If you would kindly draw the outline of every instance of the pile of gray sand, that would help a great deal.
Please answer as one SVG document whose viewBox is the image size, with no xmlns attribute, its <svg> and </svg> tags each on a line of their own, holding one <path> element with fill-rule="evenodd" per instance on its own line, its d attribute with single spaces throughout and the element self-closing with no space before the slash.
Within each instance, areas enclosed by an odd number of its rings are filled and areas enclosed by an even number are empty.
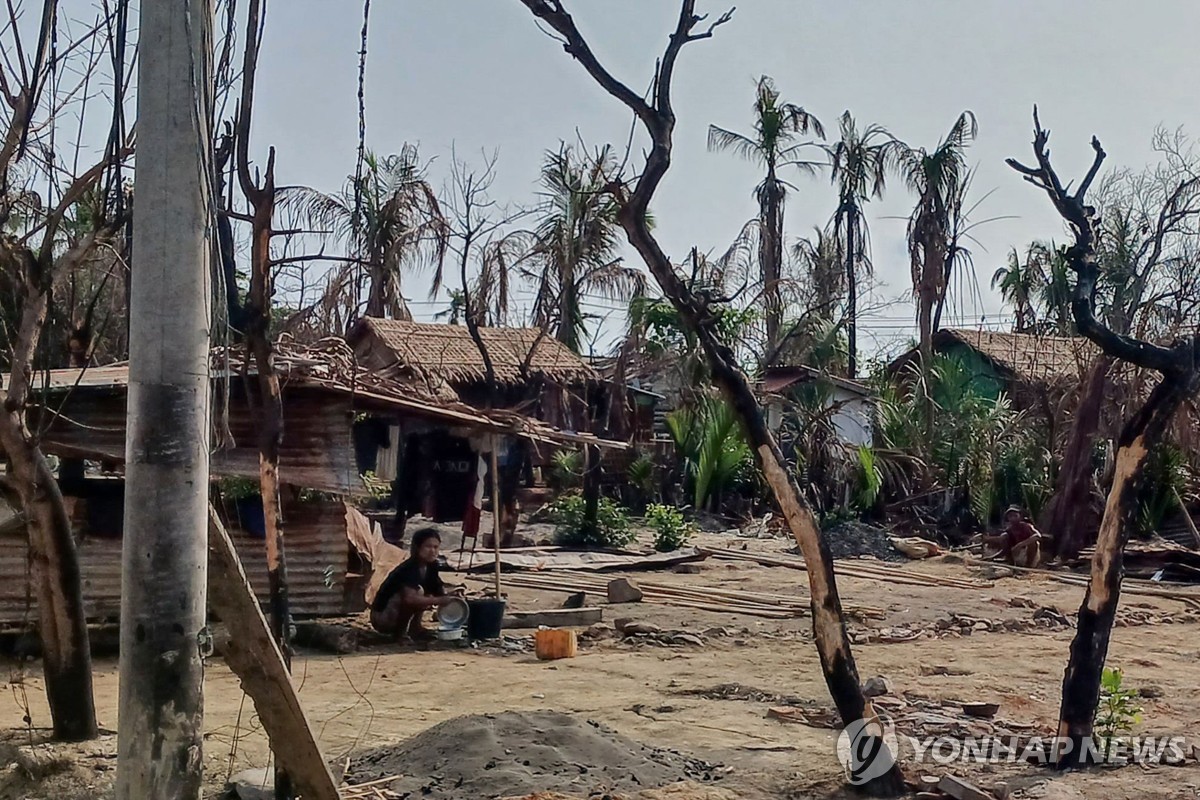
<svg viewBox="0 0 1200 800">
<path fill-rule="evenodd" d="M 884 561 L 907 561 L 906 557 L 894 548 L 888 538 L 893 535 L 887 529 L 856 521 L 845 521 L 825 530 L 825 536 L 834 559 L 854 558 L 862 556 L 873 556 Z"/>
<path fill-rule="evenodd" d="M 510 712 L 459 717 L 437 725 L 397 745 L 370 750 L 353 759 L 346 774 L 347 783 L 358 784 L 397 775 L 403 776 L 386 786 L 406 798 L 440 800 L 455 798 L 496 798 L 527 795 L 537 792 L 567 792 L 586 796 L 596 790 L 627 791 L 663 786 L 683 780 L 702 782 L 718 780 L 723 773 L 715 766 L 672 751 L 645 746 L 594 722 L 552 711 Z"/>
</svg>

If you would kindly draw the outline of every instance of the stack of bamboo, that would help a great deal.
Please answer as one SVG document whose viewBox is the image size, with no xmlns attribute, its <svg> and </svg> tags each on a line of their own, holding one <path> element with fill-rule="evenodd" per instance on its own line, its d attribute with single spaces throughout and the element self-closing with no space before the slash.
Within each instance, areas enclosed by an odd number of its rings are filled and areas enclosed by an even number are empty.
<svg viewBox="0 0 1200 800">
<path fill-rule="evenodd" d="M 709 587 L 680 586 L 640 581 L 636 583 L 647 602 L 708 611 L 730 613 L 773 619 L 784 619 L 804 616 L 809 612 L 810 600 L 806 596 L 762 593 Z M 586 592 L 605 595 L 609 580 L 603 576 L 564 571 L 552 574 L 522 573 L 509 576 L 506 580 L 509 586 L 567 593 Z M 848 607 L 846 610 L 868 616 L 882 616 L 882 610 L 863 607 Z"/>
<path fill-rule="evenodd" d="M 866 561 L 850 562 L 840 561 L 835 563 L 835 574 L 840 576 L 885 582 L 894 585 L 901 585 L 966 589 L 981 589 L 993 585 L 988 582 L 934 575 L 906 570 Z M 798 557 L 782 556 L 719 548 L 704 548 L 705 552 L 718 559 L 748 561 L 767 566 L 777 566 L 800 570 L 806 570 L 805 559 Z"/>
<path fill-rule="evenodd" d="M 356 785 L 344 785 L 339 790 L 340 797 L 344 800 L 400 800 L 402 795 L 385 787 L 401 776 L 390 776 L 378 780 Z"/>
</svg>

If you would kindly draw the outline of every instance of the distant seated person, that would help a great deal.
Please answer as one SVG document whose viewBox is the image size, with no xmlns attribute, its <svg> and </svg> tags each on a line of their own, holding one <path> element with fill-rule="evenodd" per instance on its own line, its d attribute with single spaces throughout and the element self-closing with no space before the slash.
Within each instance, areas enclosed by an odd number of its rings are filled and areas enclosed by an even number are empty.
<svg viewBox="0 0 1200 800">
<path fill-rule="evenodd" d="M 1048 540 L 1033 524 L 1026 519 L 1022 509 L 1018 506 L 1011 506 L 1006 511 L 1004 517 L 1004 532 L 997 535 L 983 537 L 984 547 L 993 547 L 999 550 L 996 557 L 1016 566 L 1025 567 L 1038 567 L 1041 561 L 1043 544 Z"/>
<path fill-rule="evenodd" d="M 396 567 L 382 583 L 371 606 L 370 620 L 373 627 L 381 633 L 395 636 L 399 639 L 429 640 L 436 635 L 423 627 L 422 620 L 425 610 L 440 607 L 451 601 L 457 595 L 448 594 L 439 574 L 437 563 L 441 541 L 437 528 L 428 527 L 417 530 L 412 537 L 409 558 Z"/>
</svg>

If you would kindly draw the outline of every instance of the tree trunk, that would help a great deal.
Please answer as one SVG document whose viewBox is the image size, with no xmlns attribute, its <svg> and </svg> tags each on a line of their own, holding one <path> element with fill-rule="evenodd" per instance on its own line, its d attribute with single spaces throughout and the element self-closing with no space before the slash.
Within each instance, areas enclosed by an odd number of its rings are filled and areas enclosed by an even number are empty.
<svg viewBox="0 0 1200 800">
<path fill-rule="evenodd" d="M 679 313 L 686 328 L 701 343 L 714 380 L 742 422 L 749 443 L 777 503 L 805 559 L 810 588 L 814 636 L 826 683 L 844 724 L 862 721 L 868 708 L 860 683 L 846 628 L 829 548 L 785 463 L 784 458 L 767 427 L 759 405 L 747 378 L 740 370 L 730 346 L 719 340 L 712 327 L 712 316 L 682 282 L 646 225 L 645 211 L 630 203 L 621 203 L 619 216 L 628 238 Z M 895 796 L 903 791 L 903 777 L 894 759 L 889 768 L 862 788 L 872 796 Z"/>
<path fill-rule="evenodd" d="M 211 151 L 211 1 L 143 4 L 140 9 L 141 54 L 139 64 L 136 242 L 140 261 L 133 272 L 126 464 L 126 494 L 122 573 L 119 725 L 116 800 L 199 797 L 203 778 L 203 663 L 200 644 L 205 630 L 209 471 L 210 319 L 210 210 L 216 201 L 209 193 L 208 157 Z"/>
<path fill-rule="evenodd" d="M 33 377 L 32 364 L 47 317 L 49 301 L 46 285 L 48 266 L 26 250 L 19 255 L 22 260 L 20 320 L 12 350 L 10 379 L 5 391 L 0 391 L 0 450 L 7 455 L 13 481 L 28 521 L 29 556 L 35 596 L 38 602 L 40 636 L 47 693 L 55 736 L 67 740 L 82 740 L 94 737 L 97 733 L 91 678 L 90 649 L 83 604 L 78 556 L 60 488 L 26 424 L 25 409 Z"/>
<path fill-rule="evenodd" d="M 849 206 L 846 213 L 846 245 L 847 313 L 848 359 L 847 375 L 851 380 L 857 377 L 857 260 L 855 250 L 856 244 L 854 235 L 856 222 L 856 208 Z"/>
<path fill-rule="evenodd" d="M 859 682 L 836 587 L 830 553 L 766 425 L 758 402 L 730 347 L 716 336 L 714 310 L 698 299 L 679 276 L 647 225 L 650 202 L 670 167 L 676 118 L 672 106 L 672 81 L 680 51 L 687 43 L 708 38 L 716 27 L 729 21 L 732 11 L 720 16 L 702 34 L 693 31 L 706 17 L 696 14 L 695 0 L 682 0 L 678 23 L 657 68 L 650 100 L 613 77 L 596 57 L 562 4 L 521 0 L 531 12 L 565 38 L 567 50 L 605 91 L 628 107 L 641 121 L 651 141 L 642 171 L 632 184 L 615 179 L 609 188 L 617 197 L 618 217 L 628 239 L 677 311 L 688 332 L 701 344 L 716 383 L 741 419 L 748 439 L 777 502 L 804 555 L 809 578 L 815 638 L 826 681 L 844 723 L 859 725 L 868 707 Z M 879 753 L 871 776 L 861 776 L 863 791 L 876 796 L 896 796 L 904 790 L 903 777 L 888 748 L 868 727 L 858 742 Z"/>
<path fill-rule="evenodd" d="M 259 460 L 260 492 L 264 514 L 271 628 L 287 669 L 291 668 L 290 618 L 284 532 L 280 498 L 279 457 L 283 434 L 283 407 L 280 382 L 274 366 L 274 349 L 270 336 L 273 283 L 270 247 L 276 198 L 274 163 L 274 148 L 269 151 L 262 188 L 251 185 L 248 164 L 239 164 L 244 191 L 253 208 L 250 278 L 250 289 L 244 315 L 247 346 L 253 354 L 259 384 Z M 278 800 L 291 800 L 291 783 L 282 766 L 277 765 L 275 775 L 275 795 Z M 242 130 L 238 136 L 249 136 L 249 130 Z M 256 5 L 251 11 L 256 17 L 259 9 Z M 239 149 L 240 157 L 247 150 Z"/>
<path fill-rule="evenodd" d="M 78 741 L 94 738 L 98 732 L 93 699 L 90 650 L 82 595 L 79 561 L 70 523 L 59 487 L 40 448 L 31 443 L 17 413 L 7 413 L 0 416 L 0 448 L 7 454 L 13 484 L 26 515 L 29 544 L 29 556 L 34 593 L 38 603 L 39 633 L 43 655 L 43 670 L 55 739 Z"/>
<path fill-rule="evenodd" d="M 933 323 L 933 314 L 936 301 L 936 288 L 924 281 L 917 289 L 919 346 L 925 410 L 924 429 L 926 446 L 932 446 L 934 424 L 936 409 L 933 397 Z M 931 267 L 926 261 L 923 272 L 925 276 L 929 275 Z M 931 258 L 929 248 L 925 248 L 925 260 Z"/>
<path fill-rule="evenodd" d="M 1193 375 L 1190 386 L 1171 378 L 1165 378 L 1152 392 L 1146 403 L 1125 426 L 1120 437 L 1114 477 L 1101 524 L 1092 565 L 1090 581 L 1077 618 L 1077 626 L 1063 683 L 1058 735 L 1061 742 L 1070 743 L 1055 755 L 1059 768 L 1095 763 L 1097 753 L 1091 742 L 1095 712 L 1100 698 L 1101 679 L 1120 594 L 1124 549 L 1138 511 L 1137 497 L 1151 449 L 1158 445 L 1166 428 L 1186 398 L 1195 392 L 1198 377 Z"/>
<path fill-rule="evenodd" d="M 1079 399 L 1053 496 L 1039 520 L 1039 527 L 1047 534 L 1053 536 L 1057 555 L 1064 559 L 1074 559 L 1088 543 L 1094 523 L 1094 515 L 1091 510 L 1093 442 L 1099 428 L 1108 375 L 1112 365 L 1112 358 L 1101 355 L 1093 364 L 1079 391 Z"/>
<path fill-rule="evenodd" d="M 782 306 L 779 289 L 782 257 L 782 201 L 778 196 L 773 170 L 768 177 L 767 196 L 763 211 L 762 244 L 761 257 L 765 312 L 766 344 L 764 350 L 766 359 L 773 356 L 779 343 L 782 324 Z"/>
<path fill-rule="evenodd" d="M 575 320 L 577 304 L 576 289 L 573 275 L 563 275 L 560 279 L 562 283 L 559 299 L 559 323 L 557 340 L 564 344 L 571 350 L 577 352 L 579 348 L 576 338 Z"/>
<path fill-rule="evenodd" d="M 368 298 L 365 310 L 366 316 L 381 318 L 386 316 L 385 284 L 387 277 L 382 266 L 372 263 L 361 268 L 366 271 L 369 284 L 368 289 Z"/>
<path fill-rule="evenodd" d="M 589 536 L 595 536 L 598 531 L 598 509 L 601 492 L 600 450 L 596 446 L 588 444 L 583 447 L 584 463 L 582 479 L 582 494 L 584 501 L 584 524 L 587 529 Z"/>
</svg>

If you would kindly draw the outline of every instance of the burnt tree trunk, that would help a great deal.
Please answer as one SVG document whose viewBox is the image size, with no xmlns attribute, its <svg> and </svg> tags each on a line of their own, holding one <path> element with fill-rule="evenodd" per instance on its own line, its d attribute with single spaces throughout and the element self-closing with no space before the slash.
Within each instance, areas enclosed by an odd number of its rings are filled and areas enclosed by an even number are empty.
<svg viewBox="0 0 1200 800">
<path fill-rule="evenodd" d="M 1124 549 L 1138 511 L 1137 496 L 1151 449 L 1159 444 L 1175 412 L 1200 389 L 1200 336 L 1177 340 L 1167 347 L 1115 332 L 1097 319 L 1094 306 L 1102 269 L 1096 254 L 1098 218 L 1097 210 L 1085 197 L 1106 156 L 1098 138 L 1091 139 L 1095 160 L 1074 193 L 1064 185 L 1051 164 L 1048 146 L 1049 132 L 1042 128 L 1035 106 L 1033 150 L 1038 164 L 1032 168 L 1010 158 L 1006 162 L 1029 182 L 1045 191 L 1074 234 L 1075 244 L 1065 252 L 1070 268 L 1078 275 L 1071 306 L 1077 329 L 1110 357 L 1163 375 L 1144 405 L 1125 426 L 1120 437 L 1114 473 L 1091 566 L 1091 577 L 1079 615 L 1063 684 L 1058 737 L 1067 743 L 1054 755 L 1058 767 L 1092 763 L 1098 758 L 1091 738 L 1107 651 L 1120 593 Z M 1164 205 L 1150 240 L 1155 251 L 1150 263 L 1157 261 L 1170 220 L 1181 216 L 1175 203 L 1198 178 L 1189 177 L 1182 181 Z"/>
<path fill-rule="evenodd" d="M 536 16 L 561 36 L 567 53 L 577 60 L 605 91 L 630 108 L 649 134 L 650 146 L 642 171 L 630 188 L 622 176 L 613 175 L 610 187 L 618 202 L 618 218 L 628 238 L 680 316 L 686 328 L 701 345 L 716 383 L 736 411 L 771 491 L 804 556 L 809 579 L 815 639 L 826 683 L 844 723 L 851 725 L 873 716 L 863 694 L 846 629 L 829 550 L 763 418 L 762 411 L 747 379 L 738 366 L 732 350 L 716 333 L 716 311 L 694 294 L 682 280 L 649 228 L 649 204 L 670 166 L 676 120 L 671 97 L 673 77 L 680 52 L 686 44 L 711 37 L 715 28 L 729 21 L 731 10 L 698 31 L 705 18 L 696 14 L 696 0 L 682 0 L 677 25 L 657 66 L 649 100 L 615 78 L 600 62 L 562 4 L 553 0 L 520 0 Z M 885 744 L 867 728 L 862 739 L 880 752 L 871 775 L 863 776 L 862 789 L 873 796 L 896 796 L 904 790 L 903 776 Z"/>
<path fill-rule="evenodd" d="M 1079 399 L 1053 496 L 1039 521 L 1039 526 L 1043 532 L 1054 537 L 1055 553 L 1063 559 L 1075 559 L 1081 549 L 1089 545 L 1094 522 L 1094 514 L 1091 508 L 1093 443 L 1100 426 L 1101 416 L 1112 358 L 1101 356 L 1093 363 L 1080 390 Z"/>
<path fill-rule="evenodd" d="M 244 56 L 242 93 L 236 138 L 236 167 L 242 191 L 251 207 L 251 249 L 250 284 L 246 306 L 241 315 L 247 348 L 253 356 L 258 379 L 259 397 L 259 466 L 260 488 L 264 516 L 271 630 L 287 668 L 291 669 L 290 616 L 284 530 L 280 500 L 279 455 L 284 432 L 281 387 L 275 368 L 270 326 L 274 288 L 270 247 L 276 201 L 275 150 L 270 147 L 261 187 L 250 171 L 249 143 L 258 53 L 257 39 L 264 0 L 252 0 L 247 15 L 247 42 Z M 279 800 L 290 800 L 293 793 L 289 776 L 278 758 L 275 773 L 275 797 Z M 227 286 L 227 301 L 236 304 L 236 291 Z"/>
<path fill-rule="evenodd" d="M 1077 628 L 1064 678 L 1058 735 L 1061 740 L 1070 743 L 1055 756 L 1059 768 L 1094 763 L 1099 755 L 1092 744 L 1093 722 L 1100 695 L 1102 674 L 1120 595 L 1124 549 L 1138 511 L 1138 492 L 1144 479 L 1144 469 L 1152 449 L 1160 443 L 1164 432 L 1183 402 L 1196 391 L 1195 381 L 1189 386 L 1166 378 L 1153 391 L 1145 404 L 1125 426 L 1120 436 L 1113 482 L 1107 501 L 1092 562 L 1091 578 L 1077 618 Z"/>
</svg>

